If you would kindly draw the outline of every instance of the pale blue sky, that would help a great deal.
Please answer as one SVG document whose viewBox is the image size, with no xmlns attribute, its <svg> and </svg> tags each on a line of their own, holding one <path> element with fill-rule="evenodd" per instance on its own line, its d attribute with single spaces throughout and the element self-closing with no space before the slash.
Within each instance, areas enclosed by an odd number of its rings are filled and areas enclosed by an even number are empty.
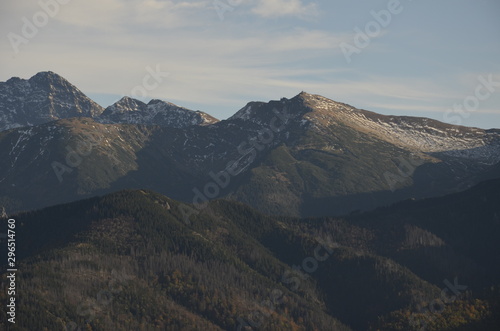
<svg viewBox="0 0 500 331">
<path fill-rule="evenodd" d="M 189 108 L 203 110 L 221 119 L 228 117 L 252 100 L 266 101 L 283 97 L 292 97 L 302 90 L 380 113 L 429 117 L 444 121 L 485 128 L 500 127 L 500 1 L 431 0 L 371 1 L 247 0 L 142 1 L 132 0 L 41 0 L 49 5 L 44 10 L 38 1 L 3 0 L 0 5 L 0 82 L 14 76 L 28 78 L 40 71 L 51 70 L 63 76 L 104 107 L 125 95 L 137 96 L 146 90 L 145 101 L 154 98 L 164 99 Z M 367 46 L 358 44 L 359 53 L 352 53 L 348 62 L 340 45 L 354 45 L 355 29 L 373 29 Z M 394 11 L 388 21 L 377 24 L 370 11 L 381 12 L 389 7 Z M 481 88 L 481 101 L 475 95 L 480 77 L 493 80 L 493 87 Z M 164 72 L 157 81 L 143 78 L 149 73 L 147 67 Z M 23 29 L 27 22 L 39 24 L 36 32 Z M 227 6 L 222 20 L 213 5 Z M 468 108 L 460 113 L 452 110 L 454 105 L 465 103 Z"/>
</svg>

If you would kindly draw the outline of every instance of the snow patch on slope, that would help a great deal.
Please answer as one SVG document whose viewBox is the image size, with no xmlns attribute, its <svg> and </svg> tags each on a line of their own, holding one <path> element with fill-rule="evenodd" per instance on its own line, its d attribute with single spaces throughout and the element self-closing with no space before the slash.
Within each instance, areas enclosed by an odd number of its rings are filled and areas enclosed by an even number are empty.
<svg viewBox="0 0 500 331">
<path fill-rule="evenodd" d="M 304 94 L 307 104 L 313 111 L 303 116 L 317 126 L 336 126 L 340 123 L 374 136 L 380 139 L 407 149 L 429 153 L 439 153 L 450 156 L 462 158 L 476 159 L 489 164 L 500 163 L 500 132 L 487 130 L 450 125 L 433 120 L 424 118 L 393 116 L 386 116 L 358 109 L 345 104 L 336 102 L 320 96 Z"/>
</svg>

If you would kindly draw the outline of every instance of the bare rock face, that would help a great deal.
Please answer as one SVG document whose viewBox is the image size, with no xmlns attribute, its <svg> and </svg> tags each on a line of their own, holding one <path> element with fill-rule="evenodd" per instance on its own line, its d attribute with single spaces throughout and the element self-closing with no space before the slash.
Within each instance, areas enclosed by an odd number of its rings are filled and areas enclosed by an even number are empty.
<svg viewBox="0 0 500 331">
<path fill-rule="evenodd" d="M 96 120 L 101 123 L 112 124 L 135 124 L 156 125 L 177 128 L 184 128 L 193 125 L 207 125 L 217 123 L 217 119 L 201 111 L 195 111 L 164 101 L 155 99 L 146 104 L 138 100 L 128 97 L 124 97 L 106 109 Z"/>
<path fill-rule="evenodd" d="M 100 115 L 103 111 L 103 108 L 86 96 L 77 88 L 62 77 L 50 71 L 48 72 L 41 72 L 27 80 L 22 79 L 15 77 L 10 79 L 6 82 L 0 82 L 0 131 L 18 127 L 31 126 L 41 124 L 55 120 L 76 117 L 92 117 Z"/>
<path fill-rule="evenodd" d="M 86 117 L 93 118 L 98 122 L 108 124 L 135 124 L 156 125 L 177 128 L 183 128 L 193 125 L 209 125 L 219 121 L 205 112 L 191 110 L 162 100 L 152 100 L 147 104 L 129 97 L 125 97 L 105 109 L 86 96 L 76 87 L 60 76 L 50 71 L 39 73 L 27 80 L 16 77 L 11 78 L 6 82 L 0 82 L 0 131 L 20 127 L 33 126 L 56 120 L 79 117 Z"/>
</svg>

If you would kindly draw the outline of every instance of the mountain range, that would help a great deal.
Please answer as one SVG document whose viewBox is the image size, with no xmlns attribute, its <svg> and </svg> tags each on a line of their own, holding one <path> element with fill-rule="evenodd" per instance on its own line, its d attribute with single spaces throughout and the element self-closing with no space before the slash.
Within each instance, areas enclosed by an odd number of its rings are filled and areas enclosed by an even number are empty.
<svg viewBox="0 0 500 331">
<path fill-rule="evenodd" d="M 154 124 L 181 128 L 191 125 L 200 125 L 216 123 L 218 120 L 203 112 L 190 110 L 161 100 L 151 100 L 147 105 L 140 101 L 128 97 L 124 97 L 114 104 L 104 109 L 86 96 L 76 87 L 60 76 L 50 71 L 39 73 L 27 80 L 14 77 L 5 82 L 0 82 L 0 131 L 20 127 L 33 126 L 56 120 L 80 117 L 92 118 L 101 123 L 107 123 Z"/>
<path fill-rule="evenodd" d="M 126 96 L 104 109 L 59 75 L 43 71 L 27 80 L 12 78 L 0 85 L 0 225 L 15 219 L 16 274 L 16 324 L 11 324 L 6 309 L 0 309 L 0 330 L 243 330 L 438 331 L 499 330 L 500 326 L 500 266 L 497 262 L 500 246 L 500 131 L 451 125 L 427 118 L 383 115 L 304 92 L 293 97 L 265 102 L 251 101 L 224 121 L 162 100 L 141 101 Z M 3 273 L 0 283 L 0 303 L 5 308 L 9 301 L 10 274 Z M 0 233 L 2 256 L 7 256 L 7 235 Z"/>
<path fill-rule="evenodd" d="M 164 101 L 152 100 L 147 104 L 126 96 L 104 110 L 63 78 L 52 72 L 42 72 L 27 80 L 13 78 L 0 85 L 0 123 L 4 131 L 0 133 L 0 205 L 4 205 L 8 212 L 27 210 L 113 192 L 125 188 L 150 189 L 175 199 L 200 205 L 209 199 L 224 198 L 245 203 L 267 214 L 295 216 L 341 215 L 358 210 L 367 210 L 410 198 L 424 198 L 457 192 L 497 175 L 500 162 L 500 129 L 487 130 L 452 125 L 425 118 L 381 115 L 303 92 L 292 98 L 266 102 L 251 102 L 226 120 L 220 121 L 203 112 L 186 109 Z"/>
</svg>

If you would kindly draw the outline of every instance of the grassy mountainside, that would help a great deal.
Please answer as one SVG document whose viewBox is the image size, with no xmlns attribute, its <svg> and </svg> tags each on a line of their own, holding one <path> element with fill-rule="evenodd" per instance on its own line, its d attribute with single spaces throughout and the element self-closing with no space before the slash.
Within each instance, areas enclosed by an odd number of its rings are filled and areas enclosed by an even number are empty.
<svg viewBox="0 0 500 331">
<path fill-rule="evenodd" d="M 365 111 L 318 96 L 302 93 L 293 98 L 265 103 L 252 102 L 227 120 L 204 126 L 194 125 L 180 129 L 138 124 L 100 124 L 89 118 L 75 118 L 56 121 L 28 128 L 14 129 L 0 133 L 0 202 L 10 212 L 33 209 L 127 189 L 150 189 L 181 201 L 196 202 L 198 192 L 202 192 L 204 199 L 226 198 L 245 203 L 266 214 L 296 216 L 322 216 L 341 215 L 357 210 L 368 210 L 413 197 L 422 198 L 458 192 L 495 175 L 500 153 L 500 135 L 498 130 L 485 130 L 448 125 L 423 118 L 391 117 Z"/>
<path fill-rule="evenodd" d="M 362 110 L 315 95 L 302 93 L 290 100 L 274 101 L 265 104 L 253 105 L 245 110 L 248 114 L 245 122 L 269 123 L 273 109 L 285 109 L 292 115 L 286 130 L 290 133 L 288 138 L 262 155 L 245 175 L 239 185 L 232 190 L 230 197 L 248 204 L 266 213 L 309 216 L 341 215 L 357 210 L 368 210 L 410 198 L 423 198 L 457 192 L 475 184 L 481 179 L 474 176 L 492 171 L 499 149 L 498 132 L 450 125 L 423 118 L 386 116 Z M 481 147 L 474 147 L 477 141 L 481 141 Z"/>
</svg>

